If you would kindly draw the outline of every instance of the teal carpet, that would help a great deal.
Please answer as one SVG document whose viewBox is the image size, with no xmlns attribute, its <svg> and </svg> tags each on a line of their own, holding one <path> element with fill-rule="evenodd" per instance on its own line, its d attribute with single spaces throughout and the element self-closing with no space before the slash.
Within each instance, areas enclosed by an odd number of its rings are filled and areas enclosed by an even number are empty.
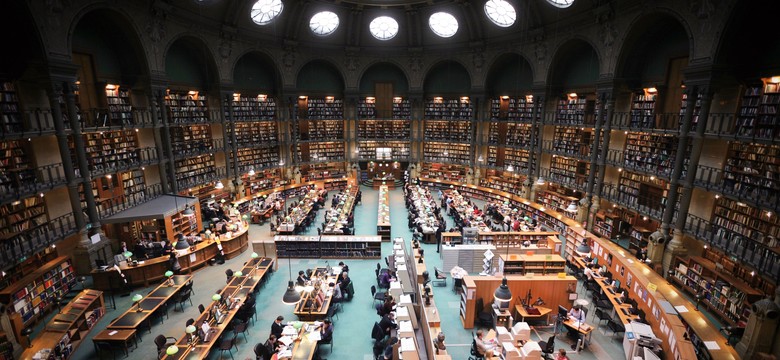
<svg viewBox="0 0 780 360">
<path fill-rule="evenodd" d="M 384 260 L 345 260 L 350 268 L 350 276 L 355 284 L 355 299 L 345 304 L 335 323 L 333 351 L 326 347 L 320 353 L 324 359 L 372 359 L 372 341 L 370 334 L 373 324 L 380 319 L 374 310 L 370 287 L 376 284 L 374 270 L 378 261 L 384 267 Z M 271 323 L 280 314 L 287 320 L 294 320 L 293 307 L 284 305 L 281 300 L 291 271 L 294 279 L 298 271 L 324 265 L 326 261 L 315 259 L 282 259 L 276 272 L 270 274 L 267 284 L 259 291 L 257 299 L 257 321 L 250 327 L 247 341 L 239 335 L 238 351 L 233 351 L 233 359 L 254 359 L 253 348 L 256 343 L 265 341 L 269 335 Z M 187 303 L 183 312 L 169 311 L 169 318 L 163 323 L 153 323 L 151 334 L 145 333 L 141 335 L 142 341 L 129 355 L 129 359 L 155 359 L 157 355 L 153 340 L 156 335 L 162 334 L 179 338 L 184 335 L 184 322 L 198 315 L 197 304 L 208 303 L 212 294 L 225 284 L 225 269 L 236 269 L 244 262 L 250 259 L 250 250 L 236 258 L 228 261 L 224 265 L 208 266 L 194 273 L 195 285 L 192 306 Z M 468 359 L 474 329 L 463 329 L 459 316 L 459 295 L 452 291 L 452 280 L 448 278 L 447 287 L 433 286 L 434 298 L 438 308 L 449 354 L 456 360 Z M 569 355 L 570 359 L 623 359 L 622 336 L 604 335 L 606 328 L 600 327 L 593 332 L 593 341 L 590 347 L 582 353 Z M 357 206 L 355 212 L 355 231 L 357 235 L 376 234 L 378 192 L 363 186 L 362 204 Z M 392 236 L 404 238 L 408 242 L 412 235 L 407 226 L 407 212 L 404 206 L 403 192 L 399 189 L 390 192 Z M 89 335 L 94 335 L 132 305 L 129 297 L 116 297 L 117 310 L 109 310 Z M 426 254 L 427 268 L 442 267 L 442 261 L 436 252 L 436 244 L 421 244 Z M 73 355 L 71 359 L 83 360 L 97 358 L 90 340 L 83 343 Z M 268 225 L 250 225 L 250 240 L 271 238 Z M 547 339 L 552 333 L 552 327 L 540 327 L 532 331 L 532 340 Z M 559 335 L 556 340 L 556 348 L 569 348 L 571 341 Z M 391 253 L 391 243 L 382 244 L 383 257 Z M 212 351 L 208 359 L 220 359 L 219 351 Z M 145 294 L 150 289 L 135 289 L 137 293 Z M 453 226 L 451 217 L 445 216 L 449 227 Z M 322 220 L 322 209 L 317 217 L 318 225 Z M 316 227 L 312 226 L 308 233 L 316 234 Z M 37 328 L 36 335 L 42 327 L 42 322 Z M 123 354 L 116 353 L 118 358 L 124 358 Z M 336 264 L 339 260 L 331 260 L 330 264 Z M 231 359 L 226 352 L 223 359 Z M 587 322 L 593 321 L 590 314 Z M 483 202 L 476 201 L 481 207 Z M 421 358 L 426 359 L 423 352 Z"/>
</svg>

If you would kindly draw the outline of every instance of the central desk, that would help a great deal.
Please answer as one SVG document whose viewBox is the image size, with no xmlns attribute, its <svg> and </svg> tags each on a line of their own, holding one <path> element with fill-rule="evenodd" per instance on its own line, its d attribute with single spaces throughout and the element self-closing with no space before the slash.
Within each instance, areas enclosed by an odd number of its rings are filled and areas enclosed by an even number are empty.
<svg viewBox="0 0 780 360">
<path fill-rule="evenodd" d="M 300 321 L 308 321 L 323 320 L 327 318 L 327 314 L 332 302 L 332 293 L 328 287 L 329 282 L 337 283 L 338 278 L 338 274 L 326 274 L 327 269 L 323 267 L 318 267 L 313 272 L 312 279 L 325 275 L 325 279 L 321 281 L 322 286 L 321 288 L 325 294 L 325 298 L 322 304 L 317 309 L 306 306 L 309 301 L 314 301 L 314 297 L 316 297 L 315 289 L 304 294 L 295 306 L 294 313 Z"/>
</svg>

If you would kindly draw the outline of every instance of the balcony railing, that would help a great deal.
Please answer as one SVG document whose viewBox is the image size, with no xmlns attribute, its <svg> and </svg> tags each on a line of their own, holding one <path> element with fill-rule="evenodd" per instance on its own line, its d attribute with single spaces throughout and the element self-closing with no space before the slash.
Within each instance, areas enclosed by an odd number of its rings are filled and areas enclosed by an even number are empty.
<svg viewBox="0 0 780 360">
<path fill-rule="evenodd" d="M 20 259 L 30 256 L 75 233 L 78 231 L 73 214 L 70 213 L 51 220 L 44 226 L 38 227 L 32 231 L 22 232 L 4 240 L 0 241 L 0 263 L 5 264 L 13 264 L 18 263 Z"/>
<path fill-rule="evenodd" d="M 566 157 L 571 157 L 583 160 L 588 160 L 590 156 L 590 145 L 579 145 L 574 148 L 570 148 L 563 146 L 560 140 L 545 140 L 542 144 L 542 148 L 544 152 L 559 155 Z"/>
<path fill-rule="evenodd" d="M 616 112 L 612 121 L 611 127 L 617 129 L 621 129 L 633 131 L 648 132 L 673 133 L 678 133 L 680 129 L 680 115 L 675 113 L 670 113 L 656 114 L 650 117 L 632 117 L 631 113 L 623 112 Z"/>
<path fill-rule="evenodd" d="M 101 202 L 99 208 L 99 214 L 101 218 L 106 218 L 119 212 L 147 202 L 163 194 L 161 183 L 146 186 L 143 192 L 136 193 L 121 197 L 108 199 Z"/>
<path fill-rule="evenodd" d="M 753 203 L 760 206 L 780 210 L 780 190 L 776 190 L 778 186 L 776 184 L 773 189 L 769 189 L 756 183 L 760 181 L 772 181 L 772 179 L 763 178 L 758 174 L 745 176 L 742 180 L 733 179 L 733 175 L 727 174 L 721 169 L 707 166 L 698 165 L 694 185 L 742 200 Z"/>
<path fill-rule="evenodd" d="M 215 181 L 221 179 L 226 178 L 226 167 L 216 167 L 214 172 L 211 172 L 199 175 L 187 177 L 181 179 L 177 179 L 177 184 L 180 189 L 185 189 L 199 185 L 204 184 Z"/>
<path fill-rule="evenodd" d="M 129 114 L 125 112 L 110 112 L 108 109 L 97 108 L 80 111 L 79 118 L 83 132 L 93 132 L 103 130 L 110 128 L 117 129 L 132 129 L 153 126 L 152 116 L 149 110 L 144 108 L 134 108 Z"/>
<path fill-rule="evenodd" d="M 0 201 L 5 201 L 14 198 L 23 198 L 41 192 L 52 189 L 65 184 L 66 180 L 62 163 L 56 163 L 42 166 L 32 169 L 28 169 L 18 172 L 10 172 L 5 175 L 10 179 L 7 186 L 0 186 Z M 35 181 L 29 181 L 31 177 Z"/>
<path fill-rule="evenodd" d="M 540 177 L 549 182 L 556 183 L 562 186 L 567 188 L 584 192 L 586 189 L 587 183 L 587 179 L 574 177 L 564 176 L 548 168 L 540 168 Z"/>
<path fill-rule="evenodd" d="M 666 178 L 670 177 L 673 170 L 671 167 L 649 163 L 639 160 L 641 159 L 626 158 L 626 154 L 623 150 L 611 149 L 607 153 L 606 163 L 617 167 L 621 167 L 629 170 L 647 173 L 648 174 Z"/>
<path fill-rule="evenodd" d="M 633 195 L 619 190 L 618 186 L 611 184 L 603 186 L 601 196 L 612 202 L 635 210 L 644 215 L 648 215 L 657 219 L 661 219 L 664 211 L 666 199 L 655 196 L 647 196 Z"/>
</svg>

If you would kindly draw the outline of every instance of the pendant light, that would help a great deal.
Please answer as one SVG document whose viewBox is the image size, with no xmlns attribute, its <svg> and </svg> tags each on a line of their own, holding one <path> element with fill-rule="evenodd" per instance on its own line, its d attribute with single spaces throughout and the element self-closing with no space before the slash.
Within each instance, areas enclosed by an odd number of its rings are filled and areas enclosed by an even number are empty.
<svg viewBox="0 0 780 360">
<path fill-rule="evenodd" d="M 254 176 L 255 174 L 255 173 L 254 169 L 250 169 L 248 173 L 249 176 Z"/>
<path fill-rule="evenodd" d="M 504 302 L 509 302 L 512 298 L 512 294 L 508 287 L 507 283 L 507 279 L 505 275 L 504 276 L 500 286 L 495 290 L 494 294 L 494 298 L 499 301 Z"/>
<path fill-rule="evenodd" d="M 578 211 L 578 207 L 574 201 L 572 201 L 568 206 L 566 209 L 566 211 L 571 212 L 573 213 Z"/>
<path fill-rule="evenodd" d="M 223 184 L 220 179 L 220 181 L 216 181 L 218 182 L 215 184 L 215 189 L 220 190 L 224 188 L 224 184 Z"/>
<path fill-rule="evenodd" d="M 289 277 L 288 286 L 283 296 L 283 303 L 287 305 L 291 305 L 295 304 L 300 301 L 301 297 L 295 287 L 295 284 L 292 279 L 291 262 L 290 258 L 288 258 Z"/>
</svg>

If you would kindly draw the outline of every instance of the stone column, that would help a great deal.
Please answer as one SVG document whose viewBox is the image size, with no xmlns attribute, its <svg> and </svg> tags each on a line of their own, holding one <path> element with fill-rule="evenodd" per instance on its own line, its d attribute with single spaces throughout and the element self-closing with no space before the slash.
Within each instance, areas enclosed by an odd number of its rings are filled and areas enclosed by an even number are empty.
<svg viewBox="0 0 780 360">
<path fill-rule="evenodd" d="M 600 210 L 600 199 L 603 189 L 606 166 L 606 162 L 611 136 L 611 125 L 614 117 L 615 97 L 613 91 L 605 91 L 605 115 L 602 132 L 602 139 L 595 138 L 599 143 L 599 149 L 600 153 L 595 164 L 597 169 L 594 169 L 594 163 L 591 163 L 591 171 L 599 171 L 595 177 L 593 188 L 593 195 L 591 199 L 586 230 L 592 231 L 595 220 L 595 214 Z"/>
<path fill-rule="evenodd" d="M 237 152 L 238 148 L 234 113 L 232 104 L 233 102 L 233 90 L 227 90 L 223 87 L 221 93 L 221 105 L 223 109 L 220 113 L 225 115 L 222 124 L 224 140 L 224 149 L 226 156 L 226 162 L 227 176 L 230 180 L 229 189 L 236 194 L 244 194 L 244 186 L 241 180 L 242 172 L 239 168 L 238 154 Z M 231 163 L 232 165 L 232 180 L 230 175 Z"/>
<path fill-rule="evenodd" d="M 690 86 L 685 89 L 687 94 L 686 109 L 682 120 L 674 166 L 671 176 L 670 186 L 664 211 L 660 231 L 668 242 L 667 248 L 663 258 L 663 267 L 665 271 L 671 268 L 675 257 L 686 252 L 682 242 L 683 233 L 680 229 L 676 229 L 672 235 L 670 230 L 679 194 L 679 185 L 683 170 L 685 158 L 689 157 L 687 150 L 690 129 L 692 125 L 693 113 L 697 96 L 697 88 Z M 695 172 L 695 168 L 691 168 L 689 164 L 688 173 Z"/>
<path fill-rule="evenodd" d="M 756 302 L 752 305 L 752 312 L 748 320 L 743 337 L 739 343 L 734 347 L 741 359 L 752 359 L 754 355 L 760 352 L 768 353 L 772 351 L 772 347 L 778 324 L 778 317 L 780 317 L 780 306 L 774 302 L 768 299 L 763 299 Z M 780 295 L 780 291 L 776 291 L 776 295 Z"/>
<path fill-rule="evenodd" d="M 161 135 L 161 130 L 163 125 L 161 121 L 163 109 L 153 91 L 150 91 L 148 101 L 149 101 L 153 125 L 155 142 L 155 146 L 158 156 L 158 168 L 160 176 L 160 183 L 162 188 L 162 192 L 167 194 L 171 192 L 170 178 L 166 175 L 169 174 L 169 169 L 174 167 L 173 159 L 168 157 L 168 154 L 164 151 L 163 142 Z"/>
<path fill-rule="evenodd" d="M 544 126 L 545 110 L 546 106 L 545 102 L 546 100 L 545 93 L 541 92 L 533 95 L 535 104 L 532 116 L 530 141 L 529 156 L 529 172 L 527 177 L 523 184 L 523 196 L 530 201 L 534 201 L 537 188 L 536 182 L 540 175 L 541 158 L 542 150 L 542 130 Z"/>
<path fill-rule="evenodd" d="M 606 100 L 609 96 L 609 92 L 601 92 L 597 94 L 599 100 L 599 104 L 595 123 L 593 141 L 590 151 L 590 169 L 586 186 L 586 193 L 584 198 L 580 200 L 577 214 L 575 220 L 581 223 L 587 221 L 586 229 L 592 231 L 593 226 L 590 220 L 591 206 L 593 199 L 593 194 L 596 176 L 596 165 L 598 158 L 600 142 L 602 126 L 606 115 Z"/>
<path fill-rule="evenodd" d="M 173 193 L 178 193 L 180 189 L 179 188 L 176 176 L 176 171 L 175 158 L 172 146 L 171 139 L 170 125 L 168 119 L 168 112 L 165 100 L 166 89 L 164 85 L 158 85 L 152 87 L 152 94 L 160 105 L 161 123 L 162 121 L 161 134 L 162 146 L 171 165 L 167 170 L 171 185 L 168 189 Z M 163 176 L 162 171 L 160 176 Z"/>
</svg>

